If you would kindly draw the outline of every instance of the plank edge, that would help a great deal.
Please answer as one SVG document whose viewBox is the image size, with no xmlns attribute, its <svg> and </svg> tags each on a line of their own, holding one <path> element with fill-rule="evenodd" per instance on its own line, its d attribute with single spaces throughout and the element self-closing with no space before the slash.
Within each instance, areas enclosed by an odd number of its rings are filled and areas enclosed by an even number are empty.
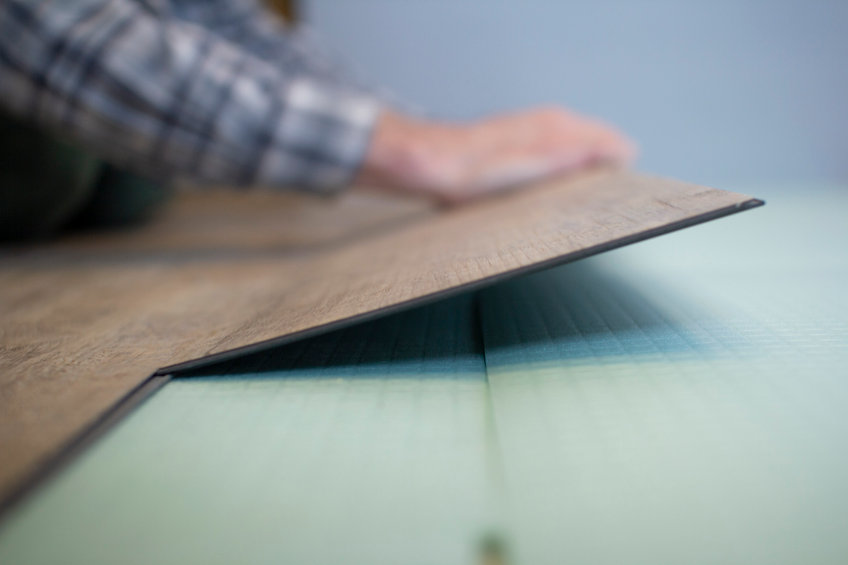
<svg viewBox="0 0 848 565">
<path fill-rule="evenodd" d="M 148 376 L 75 434 L 66 442 L 40 460 L 0 497 L 0 528 L 16 507 L 50 479 L 55 476 L 128 415 L 153 395 L 170 381 L 171 375 L 162 375 L 157 372 Z"/>
</svg>

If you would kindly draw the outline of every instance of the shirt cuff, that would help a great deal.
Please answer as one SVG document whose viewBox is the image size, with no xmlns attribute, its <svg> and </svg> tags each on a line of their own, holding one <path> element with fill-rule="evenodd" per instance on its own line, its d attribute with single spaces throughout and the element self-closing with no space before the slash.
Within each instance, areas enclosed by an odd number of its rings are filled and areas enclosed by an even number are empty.
<svg viewBox="0 0 848 565">
<path fill-rule="evenodd" d="M 309 78 L 298 78 L 289 83 L 277 116 L 272 118 L 267 146 L 260 160 L 254 181 L 261 185 L 282 185 L 325 194 L 333 194 L 351 184 L 365 157 L 380 110 L 380 104 L 375 98 L 350 90 L 335 88 Z"/>
</svg>

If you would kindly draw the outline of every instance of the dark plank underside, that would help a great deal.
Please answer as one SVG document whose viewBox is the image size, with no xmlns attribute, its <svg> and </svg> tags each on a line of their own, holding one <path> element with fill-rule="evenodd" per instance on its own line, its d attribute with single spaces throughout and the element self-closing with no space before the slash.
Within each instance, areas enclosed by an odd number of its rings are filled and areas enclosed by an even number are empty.
<svg viewBox="0 0 848 565">
<path fill-rule="evenodd" d="M 0 250 L 0 500 L 8 495 L 52 454 L 153 373 L 163 368 L 186 367 L 303 337 L 493 282 L 522 272 L 572 260 L 761 204 L 745 195 L 634 174 L 600 171 L 567 181 L 558 180 L 440 214 L 419 203 L 353 193 L 337 200 L 315 201 L 289 195 L 213 193 L 183 195 L 157 222 L 138 230 L 106 235 L 79 235 L 43 245 Z"/>
</svg>

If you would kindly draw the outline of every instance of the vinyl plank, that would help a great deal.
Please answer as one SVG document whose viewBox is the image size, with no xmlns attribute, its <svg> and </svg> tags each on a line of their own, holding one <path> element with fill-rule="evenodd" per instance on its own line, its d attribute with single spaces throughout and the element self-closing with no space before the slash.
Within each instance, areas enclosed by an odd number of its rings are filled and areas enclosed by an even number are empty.
<svg viewBox="0 0 848 565">
<path fill-rule="evenodd" d="M 338 200 L 314 202 L 264 194 L 182 198 L 158 223 L 133 231 L 104 236 L 78 235 L 51 244 L 0 250 L 0 501 L 50 461 L 50 457 L 154 372 L 196 366 L 289 342 L 472 289 L 524 272 L 573 260 L 760 204 L 743 195 L 625 172 L 596 171 L 577 178 L 561 179 L 439 214 L 424 206 L 354 194 Z"/>
</svg>

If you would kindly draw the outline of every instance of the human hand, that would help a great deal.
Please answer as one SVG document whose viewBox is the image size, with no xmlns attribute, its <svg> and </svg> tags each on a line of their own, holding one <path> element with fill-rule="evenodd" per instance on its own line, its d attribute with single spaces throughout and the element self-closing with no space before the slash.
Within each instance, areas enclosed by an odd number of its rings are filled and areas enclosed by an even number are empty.
<svg viewBox="0 0 848 565">
<path fill-rule="evenodd" d="M 636 153 L 635 145 L 615 129 L 601 123 L 558 108 L 545 108 L 500 116 L 469 124 L 445 124 L 411 118 L 386 110 L 381 115 L 357 182 L 393 191 L 425 195 L 449 204 L 461 203 L 483 195 L 501 191 L 523 184 L 597 164 L 626 166 L 634 160 Z"/>
</svg>

